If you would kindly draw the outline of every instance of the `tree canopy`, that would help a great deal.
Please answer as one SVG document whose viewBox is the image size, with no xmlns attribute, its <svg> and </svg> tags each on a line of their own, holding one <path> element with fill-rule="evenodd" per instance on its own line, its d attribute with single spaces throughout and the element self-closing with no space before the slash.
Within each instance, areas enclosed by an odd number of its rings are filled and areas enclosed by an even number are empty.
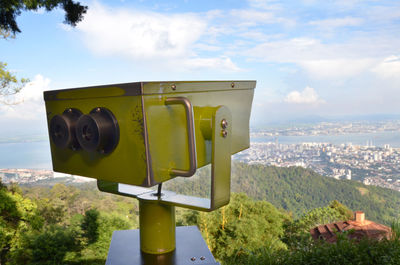
<svg viewBox="0 0 400 265">
<path fill-rule="evenodd" d="M 74 26 L 83 19 L 83 15 L 87 12 L 87 6 L 84 6 L 79 3 L 72 0 L 6 0 L 4 1 L 0 1 L 0 28 L 6 32 L 10 32 L 13 34 L 20 33 L 21 31 L 16 22 L 16 17 L 20 15 L 22 11 L 28 10 L 33 11 L 43 8 L 47 11 L 50 11 L 56 8 L 62 8 L 65 12 L 65 18 L 64 23 Z"/>
<path fill-rule="evenodd" d="M 65 12 L 65 19 L 64 23 L 74 26 L 83 19 L 84 14 L 87 12 L 87 6 L 84 6 L 79 3 L 72 0 L 0 0 L 0 39 L 14 38 L 16 33 L 21 32 L 16 21 L 16 17 L 21 14 L 22 11 L 27 10 L 37 10 L 43 7 L 46 11 L 50 11 L 56 8 L 62 8 Z M 19 80 L 17 78 L 12 72 L 7 69 L 7 64 L 0 61 L 0 104 L 13 104 L 18 103 L 12 99 L 12 96 L 19 92 L 29 80 L 23 78 Z"/>
<path fill-rule="evenodd" d="M 16 102 L 10 98 L 20 91 L 23 87 L 29 80 L 24 78 L 18 79 L 14 74 L 7 69 L 7 64 L 5 63 L 0 62 L 0 103 L 3 104 L 11 104 Z"/>
</svg>

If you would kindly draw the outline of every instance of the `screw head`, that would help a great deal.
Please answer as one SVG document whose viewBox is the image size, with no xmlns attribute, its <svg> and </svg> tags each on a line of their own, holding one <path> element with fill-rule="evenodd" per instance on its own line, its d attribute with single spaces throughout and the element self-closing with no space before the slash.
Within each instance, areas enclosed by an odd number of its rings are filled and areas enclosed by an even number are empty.
<svg viewBox="0 0 400 265">
<path fill-rule="evenodd" d="M 72 109 L 70 109 L 72 108 L 68 109 L 68 113 L 72 113 Z"/>
<path fill-rule="evenodd" d="M 225 139 L 227 137 L 228 133 L 226 130 L 222 130 L 221 133 L 221 134 Z"/>
<path fill-rule="evenodd" d="M 232 89 L 233 88 L 235 87 L 235 83 L 232 82 L 231 85 Z"/>
<path fill-rule="evenodd" d="M 195 257 L 190 257 L 192 258 L 189 260 L 194 261 L 197 259 Z"/>
<path fill-rule="evenodd" d="M 221 127 L 224 129 L 226 129 L 228 126 L 228 121 L 227 123 L 226 119 L 222 119 L 221 123 Z"/>
<path fill-rule="evenodd" d="M 201 255 L 200 260 L 205 260 L 205 258 L 206 257 L 202 256 Z"/>
<path fill-rule="evenodd" d="M 102 110 L 99 108 L 100 107 L 96 108 L 96 112 L 100 112 Z"/>
<path fill-rule="evenodd" d="M 172 84 L 171 87 L 172 90 L 176 90 L 176 85 L 174 84 Z"/>
</svg>

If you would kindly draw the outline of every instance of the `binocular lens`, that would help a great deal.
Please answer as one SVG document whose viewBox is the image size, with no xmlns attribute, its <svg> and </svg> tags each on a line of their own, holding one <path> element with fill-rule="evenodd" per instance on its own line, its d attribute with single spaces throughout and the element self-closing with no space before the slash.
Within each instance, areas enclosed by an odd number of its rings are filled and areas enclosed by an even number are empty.
<svg viewBox="0 0 400 265">
<path fill-rule="evenodd" d="M 65 148 L 78 149 L 79 147 L 75 134 L 75 129 L 76 123 L 79 118 L 82 114 L 79 110 L 75 109 L 66 109 L 62 115 L 56 115 L 51 119 L 50 124 L 50 136 L 53 142 L 57 147 L 61 148 Z"/>
<path fill-rule="evenodd" d="M 77 138 L 82 148 L 87 151 L 92 152 L 97 151 L 101 153 L 109 153 L 114 150 L 118 143 L 119 139 L 119 127 L 117 121 L 112 113 L 108 109 L 102 108 L 95 108 L 89 113 L 91 114 L 81 116 L 77 123 L 76 130 Z"/>
</svg>

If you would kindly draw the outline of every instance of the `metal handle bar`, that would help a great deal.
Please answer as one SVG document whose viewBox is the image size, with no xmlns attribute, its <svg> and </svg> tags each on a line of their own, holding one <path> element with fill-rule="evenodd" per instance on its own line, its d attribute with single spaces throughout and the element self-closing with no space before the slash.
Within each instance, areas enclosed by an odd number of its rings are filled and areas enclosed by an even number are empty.
<svg viewBox="0 0 400 265">
<path fill-rule="evenodd" d="M 188 138 L 189 164 L 189 170 L 173 169 L 171 170 L 174 175 L 178 176 L 189 177 L 194 175 L 196 171 L 197 167 L 196 154 L 196 148 L 195 139 L 194 126 L 193 107 L 189 99 L 184 97 L 173 97 L 165 99 L 165 105 L 170 105 L 179 104 L 184 106 L 186 114 L 187 134 Z"/>
<path fill-rule="evenodd" d="M 147 200 L 158 201 L 165 204 L 203 211 L 212 211 L 229 203 L 230 195 L 231 154 L 232 125 L 225 128 L 227 134 L 223 134 L 221 130 L 221 121 L 226 120 L 228 124 L 232 124 L 232 119 L 230 111 L 226 106 L 217 106 L 213 114 L 212 125 L 211 170 L 211 190 L 210 199 L 177 194 L 171 191 L 163 190 L 160 197 L 154 190 L 146 188 L 113 182 L 98 180 L 97 183 L 99 190 L 120 195 L 132 197 L 141 200 Z M 177 102 L 176 99 L 170 98 L 168 104 L 182 104 Z M 188 110 L 190 108 L 190 102 L 184 98 L 189 104 Z M 196 168 L 196 161 L 194 161 L 194 168 Z M 192 155 L 196 154 L 195 150 Z"/>
</svg>

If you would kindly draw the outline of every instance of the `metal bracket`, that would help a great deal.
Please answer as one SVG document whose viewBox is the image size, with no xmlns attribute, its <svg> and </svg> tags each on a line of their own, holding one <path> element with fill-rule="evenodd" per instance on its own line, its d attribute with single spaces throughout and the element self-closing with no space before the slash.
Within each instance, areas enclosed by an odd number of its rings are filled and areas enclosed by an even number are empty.
<svg viewBox="0 0 400 265">
<path fill-rule="evenodd" d="M 229 203 L 230 197 L 231 156 L 231 135 L 232 121 L 231 114 L 228 108 L 224 106 L 218 106 L 212 116 L 212 138 L 211 177 L 211 196 L 209 199 L 177 194 L 174 192 L 163 190 L 161 196 L 158 196 L 156 192 L 150 189 L 136 186 L 100 180 L 97 181 L 98 188 L 102 191 L 135 198 L 142 200 L 151 200 L 166 204 L 202 211 L 212 211 L 221 207 Z"/>
</svg>

